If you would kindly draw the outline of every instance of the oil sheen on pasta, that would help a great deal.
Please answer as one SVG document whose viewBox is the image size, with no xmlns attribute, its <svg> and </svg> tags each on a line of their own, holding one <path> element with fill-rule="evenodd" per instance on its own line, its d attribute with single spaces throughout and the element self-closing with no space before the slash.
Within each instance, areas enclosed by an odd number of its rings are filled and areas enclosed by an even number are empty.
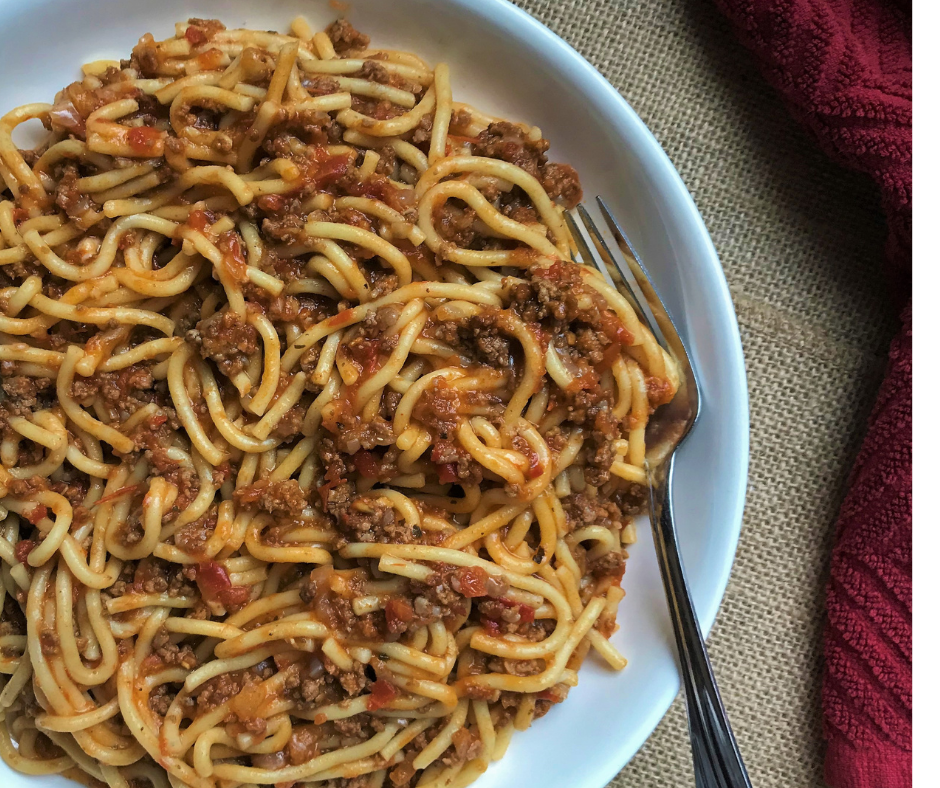
<svg viewBox="0 0 940 788">
<path fill-rule="evenodd" d="M 649 414 L 676 391 L 676 367 L 599 273 L 574 263 L 562 210 L 582 197 L 574 169 L 547 161 L 539 129 L 494 119 L 452 99 L 447 64 L 429 65 L 412 53 L 379 49 L 343 20 L 316 34 L 299 18 L 288 34 L 226 29 L 216 21 L 189 20 L 166 42 L 143 36 L 128 62 L 93 62 L 53 103 L 22 106 L 0 118 L 0 429 L 0 596 L 0 754 L 11 767 L 30 774 L 66 773 L 117 787 L 231 788 L 263 784 L 364 788 L 467 785 L 503 754 L 512 734 L 565 698 L 590 650 L 617 669 L 626 662 L 611 646 L 625 555 L 644 496 L 644 432 Z M 52 132 L 37 150 L 18 150 L 10 134 L 32 118 Z"/>
</svg>

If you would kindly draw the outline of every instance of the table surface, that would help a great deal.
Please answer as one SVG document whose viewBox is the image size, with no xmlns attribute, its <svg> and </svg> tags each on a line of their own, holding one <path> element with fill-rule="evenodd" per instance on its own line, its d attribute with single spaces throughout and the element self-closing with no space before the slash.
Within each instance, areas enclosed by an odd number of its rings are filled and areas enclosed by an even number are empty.
<svg viewBox="0 0 940 788">
<path fill-rule="evenodd" d="M 708 645 L 716 675 L 754 785 L 763 788 L 821 788 L 823 749 L 819 698 L 825 585 L 834 520 L 877 388 L 895 325 L 881 273 L 886 227 L 872 182 L 830 163 L 763 80 L 751 55 L 735 39 L 711 0 L 513 0 L 582 52 L 627 99 L 669 154 L 700 209 L 725 269 L 740 324 L 751 398 L 751 462 L 743 530 L 730 582 Z M 684 710 L 680 700 L 609 788 L 694 785 Z"/>
</svg>

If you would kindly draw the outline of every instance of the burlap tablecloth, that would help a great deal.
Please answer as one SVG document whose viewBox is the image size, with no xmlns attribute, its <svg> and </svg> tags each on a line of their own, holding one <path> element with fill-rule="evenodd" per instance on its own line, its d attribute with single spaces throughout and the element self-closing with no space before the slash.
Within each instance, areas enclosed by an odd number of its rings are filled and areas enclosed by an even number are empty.
<svg viewBox="0 0 940 788">
<path fill-rule="evenodd" d="M 741 329 L 751 401 L 751 465 L 742 536 L 729 585 L 708 644 L 716 675 L 754 785 L 763 788 L 815 788 L 822 785 L 823 750 L 819 698 L 825 581 L 834 520 L 882 371 L 894 324 L 880 272 L 886 231 L 873 184 L 830 163 L 787 113 L 710 0 L 514 0 L 585 55 L 625 97 L 663 145 L 695 199 L 716 246 L 730 286 Z M 633 788 L 694 785 L 684 711 L 680 700 L 611 787 Z"/>
</svg>

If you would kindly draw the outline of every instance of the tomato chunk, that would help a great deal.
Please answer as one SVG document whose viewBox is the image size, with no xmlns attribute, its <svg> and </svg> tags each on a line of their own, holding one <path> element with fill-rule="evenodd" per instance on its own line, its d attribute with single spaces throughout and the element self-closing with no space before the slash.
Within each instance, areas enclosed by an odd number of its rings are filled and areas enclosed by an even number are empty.
<svg viewBox="0 0 940 788">
<path fill-rule="evenodd" d="M 499 598 L 497 601 L 507 608 L 517 608 L 520 616 L 520 621 L 524 623 L 532 623 L 535 619 L 535 609 L 528 605 L 521 603 L 517 603 L 507 598 Z"/>
<path fill-rule="evenodd" d="M 390 704 L 398 695 L 398 689 L 384 679 L 379 679 L 372 684 L 371 693 L 367 702 L 367 709 L 371 711 L 383 708 Z"/>
<path fill-rule="evenodd" d="M 21 540 L 16 545 L 14 549 L 14 553 L 17 560 L 21 563 L 25 564 L 30 553 L 37 545 L 37 542 L 30 540 Z"/>
<path fill-rule="evenodd" d="M 129 129 L 127 133 L 127 141 L 131 148 L 137 153 L 145 155 L 160 155 L 162 152 L 162 144 L 163 133 L 154 128 L 146 126 L 140 126 Z"/>
<path fill-rule="evenodd" d="M 402 632 L 406 627 L 414 618 L 414 613 L 412 607 L 405 601 L 401 599 L 393 598 L 386 603 L 385 610 L 386 621 L 390 632 Z"/>
<path fill-rule="evenodd" d="M 213 225 L 215 220 L 213 215 L 209 212 L 197 209 L 191 212 L 187 220 L 187 225 L 200 232 L 205 233 L 209 226 Z"/>
<path fill-rule="evenodd" d="M 319 486 L 317 489 L 325 508 L 329 498 L 329 491 L 334 488 L 345 482 L 342 478 L 341 480 L 330 480 Z"/>
<path fill-rule="evenodd" d="M 246 261 L 238 236 L 234 231 L 227 231 L 220 236 L 219 247 L 223 256 L 222 267 L 234 282 L 243 283 L 248 281 Z"/>
<path fill-rule="evenodd" d="M 465 597 L 470 598 L 487 596 L 486 585 L 489 578 L 486 572 L 482 568 L 474 566 L 461 568 L 455 575 L 458 582 L 458 586 L 457 590 Z"/>
<path fill-rule="evenodd" d="M 49 510 L 45 505 L 38 504 L 24 514 L 25 517 L 31 524 L 36 525 L 48 516 Z"/>
<path fill-rule="evenodd" d="M 196 565 L 196 581 L 204 600 L 218 602 L 227 608 L 241 605 L 248 601 L 251 589 L 247 586 L 233 586 L 230 578 L 224 567 L 214 561 L 207 561 Z"/>
<path fill-rule="evenodd" d="M 258 199 L 258 206 L 266 211 L 277 212 L 281 210 L 285 207 L 287 200 L 282 195 L 274 194 L 267 194 Z"/>
<path fill-rule="evenodd" d="M 444 464 L 437 464 L 436 468 L 439 480 L 443 484 L 448 484 L 458 482 L 457 467 L 456 463 L 446 463 Z"/>
<path fill-rule="evenodd" d="M 186 40 L 193 46 L 197 46 L 206 42 L 208 39 L 204 32 L 199 28 L 195 26 L 189 26 L 185 33 Z"/>
<path fill-rule="evenodd" d="M 373 454 L 365 449 L 360 449 L 353 457 L 356 469 L 365 478 L 378 478 L 379 474 L 379 466 Z"/>
</svg>

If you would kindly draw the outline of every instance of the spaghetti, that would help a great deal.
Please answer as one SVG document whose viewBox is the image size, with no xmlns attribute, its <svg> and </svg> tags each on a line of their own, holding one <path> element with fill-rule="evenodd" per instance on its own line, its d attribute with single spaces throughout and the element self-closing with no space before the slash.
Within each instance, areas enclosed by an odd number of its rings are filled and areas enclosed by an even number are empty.
<svg viewBox="0 0 940 788">
<path fill-rule="evenodd" d="M 146 784 L 218 788 L 263 784 L 358 788 L 466 786 L 504 752 L 511 735 L 564 699 L 591 648 L 616 669 L 627 663 L 611 645 L 625 556 L 645 496 L 644 429 L 651 412 L 676 392 L 676 368 L 624 300 L 596 271 L 575 263 L 561 208 L 581 199 L 575 172 L 548 161 L 539 129 L 501 121 L 452 100 L 447 65 L 432 67 L 411 53 L 376 49 L 343 19 L 316 34 L 299 18 L 286 36 L 193 19 L 164 42 L 144 35 L 128 62 L 93 62 L 53 103 L 22 106 L 0 118 L 0 374 L 0 599 L 0 756 L 22 773 L 81 775 L 117 788 Z M 18 150 L 11 134 L 33 118 L 52 132 L 40 149 Z"/>
</svg>

